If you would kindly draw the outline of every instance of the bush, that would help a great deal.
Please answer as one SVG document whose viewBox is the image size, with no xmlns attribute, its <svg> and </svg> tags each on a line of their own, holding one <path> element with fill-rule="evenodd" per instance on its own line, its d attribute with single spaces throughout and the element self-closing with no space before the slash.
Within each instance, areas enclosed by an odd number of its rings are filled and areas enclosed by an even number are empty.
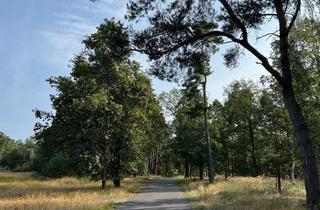
<svg viewBox="0 0 320 210">
<path fill-rule="evenodd" d="M 24 163 L 23 163 L 19 165 L 16 166 L 13 171 L 16 172 L 25 172 L 32 171 L 34 170 L 33 165 L 31 162 L 26 162 Z"/>
<path fill-rule="evenodd" d="M 74 175 L 74 169 L 73 171 L 74 166 L 73 161 L 65 155 L 60 153 L 59 153 L 55 155 L 50 159 L 50 160 L 43 165 L 41 170 L 40 173 L 45 176 L 48 177 L 52 177 L 57 178 L 65 176 L 70 176 Z"/>
</svg>

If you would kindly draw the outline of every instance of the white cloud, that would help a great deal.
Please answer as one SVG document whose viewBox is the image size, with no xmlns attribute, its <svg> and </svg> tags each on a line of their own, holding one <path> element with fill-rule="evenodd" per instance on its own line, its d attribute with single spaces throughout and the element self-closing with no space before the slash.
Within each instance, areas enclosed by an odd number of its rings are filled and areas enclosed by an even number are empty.
<svg viewBox="0 0 320 210">
<path fill-rule="evenodd" d="M 114 17 L 119 18 L 124 15 L 125 7 L 124 1 L 106 0 L 98 0 L 94 3 L 89 1 L 78 2 L 80 1 L 64 6 L 63 11 L 52 15 L 52 22 L 44 29 L 37 31 L 47 49 L 48 49 L 44 56 L 48 63 L 58 63 L 64 65 L 68 64 L 74 55 L 80 52 L 83 46 L 82 41 L 85 37 L 96 31 L 97 26 L 102 22 L 104 18 L 109 18 Z"/>
</svg>

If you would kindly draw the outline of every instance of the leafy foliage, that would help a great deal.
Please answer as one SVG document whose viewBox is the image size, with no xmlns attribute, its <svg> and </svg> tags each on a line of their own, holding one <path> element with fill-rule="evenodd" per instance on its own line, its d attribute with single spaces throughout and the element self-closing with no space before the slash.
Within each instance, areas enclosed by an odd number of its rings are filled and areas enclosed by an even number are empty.
<svg viewBox="0 0 320 210">
<path fill-rule="evenodd" d="M 9 170 L 20 171 L 30 171 L 34 170 L 35 165 L 34 163 L 36 156 L 36 148 L 35 143 L 33 138 L 29 138 L 24 142 L 20 141 L 16 141 L 10 138 L 4 134 L 5 133 L 0 132 L 0 166 L 5 169 Z"/>
<path fill-rule="evenodd" d="M 157 125 L 151 121 L 164 122 L 158 103 L 153 93 L 149 78 L 139 71 L 139 63 L 129 60 L 130 53 L 128 49 L 128 33 L 121 23 L 112 20 L 107 21 L 98 28 L 96 33 L 84 40 L 85 48 L 83 53 L 75 57 L 70 77 L 58 77 L 49 79 L 49 83 L 59 92 L 51 98 L 55 114 L 48 118 L 48 114 L 38 111 L 40 118 L 49 120 L 48 123 L 36 125 L 38 144 L 47 156 L 52 169 L 68 154 L 67 159 L 76 160 L 84 163 L 84 167 L 93 179 L 103 179 L 103 187 L 107 176 L 112 177 L 116 186 L 120 185 L 121 173 L 126 172 L 143 174 L 145 158 L 144 148 L 146 139 L 166 138 L 166 134 L 160 134 L 165 127 L 164 123 Z"/>
</svg>

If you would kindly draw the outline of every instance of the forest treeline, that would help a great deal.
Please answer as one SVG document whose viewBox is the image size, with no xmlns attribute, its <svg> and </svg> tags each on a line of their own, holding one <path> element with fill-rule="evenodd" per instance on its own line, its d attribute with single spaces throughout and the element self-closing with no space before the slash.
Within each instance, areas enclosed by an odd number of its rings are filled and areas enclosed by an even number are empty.
<svg viewBox="0 0 320 210">
<path fill-rule="evenodd" d="M 320 194 L 318 164 L 320 138 L 318 126 L 320 122 L 319 101 L 319 84 L 320 57 L 319 53 L 320 23 L 313 15 L 299 15 L 301 4 L 312 12 L 313 1 L 238 1 L 232 6 L 225 0 L 219 0 L 223 8 L 217 12 L 213 3 L 204 1 L 173 1 L 169 4 L 152 0 L 133 0 L 128 3 L 127 20 L 133 22 L 147 17 L 149 24 L 144 30 L 133 32 L 115 19 L 107 20 L 97 28 L 96 32 L 83 40 L 84 50 L 73 59 L 70 76 L 61 76 L 48 79 L 49 84 L 57 91 L 51 97 L 53 112 L 34 110 L 39 121 L 35 126 L 35 135 L 32 141 L 15 143 L 3 134 L 2 138 L 9 149 L 1 150 L 1 165 L 9 169 L 25 168 L 35 170 L 45 176 L 83 176 L 102 181 L 102 188 L 106 189 L 106 180 L 111 179 L 116 187 L 120 187 L 122 177 L 128 175 L 136 176 L 148 174 L 198 176 L 201 180 L 207 175 L 211 184 L 216 174 L 222 174 L 227 178 L 231 176 L 276 176 L 277 189 L 281 191 L 281 178 L 304 178 L 308 209 L 320 209 Z M 211 62 L 212 56 L 219 51 L 219 46 L 226 43 L 235 45 L 224 53 L 226 67 L 236 67 L 244 49 L 252 54 L 270 75 L 261 77 L 259 81 L 242 80 L 234 81 L 225 88 L 223 102 L 208 98 L 208 77 L 214 74 L 215 64 Z M 258 29 L 266 23 L 266 15 L 270 13 L 278 21 L 277 31 L 266 35 L 274 38 L 272 44 L 272 56 L 266 55 L 253 45 L 248 35 L 249 31 Z M 151 64 L 148 73 L 159 78 L 182 83 L 182 88 L 155 96 L 150 78 L 132 58 L 133 52 L 148 54 Z M 29 157 L 13 166 L 8 165 L 10 151 L 17 156 L 24 149 L 28 150 Z"/>
</svg>

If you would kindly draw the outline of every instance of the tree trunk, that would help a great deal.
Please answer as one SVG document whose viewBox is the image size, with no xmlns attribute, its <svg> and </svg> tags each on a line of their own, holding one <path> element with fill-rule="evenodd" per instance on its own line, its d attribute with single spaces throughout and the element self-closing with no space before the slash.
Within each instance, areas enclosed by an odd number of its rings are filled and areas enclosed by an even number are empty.
<svg viewBox="0 0 320 210">
<path fill-rule="evenodd" d="M 156 160 L 156 156 L 154 150 L 152 149 L 149 156 L 149 174 L 154 175 L 156 175 L 156 164 L 157 164 Z"/>
<path fill-rule="evenodd" d="M 232 178 L 235 174 L 235 158 L 234 149 L 232 149 L 231 160 L 232 158 L 231 167 L 231 171 L 230 175 Z"/>
<path fill-rule="evenodd" d="M 214 181 L 214 173 L 212 157 L 211 144 L 210 136 L 209 134 L 208 115 L 208 109 L 207 94 L 206 89 L 207 81 L 207 77 L 208 76 L 204 75 L 203 90 L 203 94 L 204 110 L 204 114 L 205 132 L 205 137 L 207 141 L 208 159 L 208 171 L 209 183 L 213 183 Z"/>
<path fill-rule="evenodd" d="M 158 162 L 157 164 L 157 158 L 155 154 L 154 156 L 154 175 L 157 175 L 157 166 Z"/>
<path fill-rule="evenodd" d="M 202 180 L 203 180 L 203 163 L 201 162 L 199 166 L 199 179 Z"/>
<path fill-rule="evenodd" d="M 113 176 L 113 181 L 114 187 L 118 187 L 117 188 L 121 186 L 121 180 L 119 175 L 114 177 Z"/>
<path fill-rule="evenodd" d="M 257 165 L 256 161 L 255 148 L 254 133 L 251 120 L 250 119 L 248 120 L 249 130 L 251 144 L 251 148 L 252 164 L 252 176 L 255 177 L 257 176 Z"/>
<path fill-rule="evenodd" d="M 117 164 L 114 169 L 113 177 L 113 181 L 114 187 L 120 187 L 121 185 L 121 181 L 119 171 L 119 167 Z"/>
<path fill-rule="evenodd" d="M 189 176 L 189 164 L 187 160 L 185 160 L 185 178 L 188 178 Z"/>
<path fill-rule="evenodd" d="M 148 175 L 151 175 L 151 158 L 149 153 L 148 162 Z"/>
<path fill-rule="evenodd" d="M 282 93 L 284 100 L 285 105 L 288 111 L 290 119 L 293 125 L 294 129 L 294 133 L 296 138 L 298 142 L 302 164 L 306 194 L 306 198 L 307 208 L 311 210 L 320 210 L 320 189 L 319 176 L 316 157 L 312 140 L 310 136 L 309 129 L 301 109 L 297 102 L 294 91 L 292 83 L 292 79 L 290 55 L 290 47 L 288 37 L 289 31 L 287 19 L 286 15 L 284 10 L 282 1 L 278 0 L 273 0 L 276 10 L 279 23 L 280 39 L 280 53 L 281 69 L 283 80 L 280 84 L 282 85 Z"/>
<path fill-rule="evenodd" d="M 107 174 L 107 170 L 105 165 L 102 171 L 102 175 L 101 180 L 102 180 L 101 187 L 102 190 L 106 190 L 106 186 Z"/>
<path fill-rule="evenodd" d="M 121 152 L 122 139 L 121 141 L 120 139 L 119 144 L 116 148 L 115 154 L 114 157 L 112 172 L 113 180 L 114 187 L 120 187 L 121 185 L 120 173 L 121 167 L 121 157 L 120 150 Z"/>
<path fill-rule="evenodd" d="M 101 174 L 101 179 L 102 181 L 101 186 L 102 190 L 106 190 L 107 186 L 106 187 L 107 173 L 107 167 L 108 163 L 107 165 L 108 153 L 108 149 L 107 142 L 105 142 L 104 148 L 104 152 L 102 160 L 103 166 Z"/>
<path fill-rule="evenodd" d="M 291 181 L 294 182 L 295 180 L 295 161 L 292 162 L 291 171 Z"/>
<path fill-rule="evenodd" d="M 229 176 L 230 172 L 231 164 L 231 153 L 229 152 L 229 148 L 228 150 L 226 146 L 225 150 L 224 155 L 225 164 L 224 162 L 224 174 L 225 180 L 227 180 Z"/>
<path fill-rule="evenodd" d="M 276 188 L 278 193 L 281 193 L 281 189 L 282 191 L 281 186 L 281 172 L 280 165 L 278 165 L 277 168 L 276 184 Z"/>
<path fill-rule="evenodd" d="M 285 103 L 289 112 L 289 115 L 294 127 L 295 136 L 298 142 L 302 164 L 306 194 L 307 208 L 311 210 L 320 210 L 320 187 L 316 156 L 315 154 L 312 140 L 310 136 L 308 126 L 305 120 L 302 112 L 300 108 L 295 99 L 294 95 L 292 91 L 288 92 L 287 90 L 283 90 L 284 100 L 285 98 Z"/>
</svg>

